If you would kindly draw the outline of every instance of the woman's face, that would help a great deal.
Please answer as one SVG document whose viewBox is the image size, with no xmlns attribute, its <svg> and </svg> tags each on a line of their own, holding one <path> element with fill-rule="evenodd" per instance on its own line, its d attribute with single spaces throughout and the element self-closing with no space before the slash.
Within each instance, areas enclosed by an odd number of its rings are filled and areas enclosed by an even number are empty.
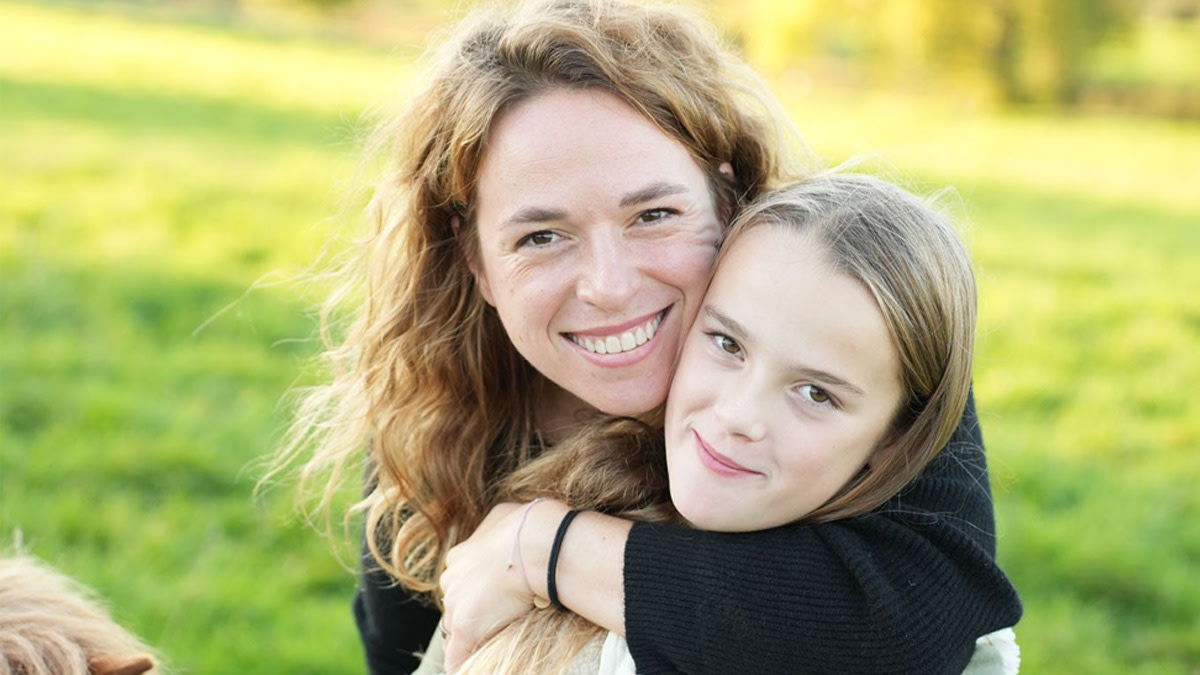
<svg viewBox="0 0 1200 675">
<path fill-rule="evenodd" d="M 665 399 L 680 344 L 704 294 L 722 229 L 705 174 L 684 148 L 619 99 L 607 92 L 555 90 L 518 104 L 501 115 L 492 129 L 479 173 L 475 211 L 480 253 L 471 264 L 484 298 L 495 307 L 514 345 L 524 358 L 566 394 L 567 404 L 579 409 L 583 403 L 610 414 L 635 415 L 652 409 Z"/>
<path fill-rule="evenodd" d="M 830 269 L 812 238 L 783 227 L 763 225 L 744 232 L 735 242 L 720 264 L 696 322 L 687 338 L 667 404 L 666 439 L 671 498 L 680 513 L 700 529 L 727 531 L 761 530 L 797 520 L 823 504 L 867 465 L 886 432 L 901 399 L 900 368 L 897 353 L 877 304 L 862 284 Z"/>
</svg>

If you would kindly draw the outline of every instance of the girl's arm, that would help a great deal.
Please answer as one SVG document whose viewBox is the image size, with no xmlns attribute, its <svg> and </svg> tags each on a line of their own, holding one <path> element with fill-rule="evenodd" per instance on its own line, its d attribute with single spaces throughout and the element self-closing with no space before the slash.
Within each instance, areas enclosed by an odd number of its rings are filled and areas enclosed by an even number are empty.
<svg viewBox="0 0 1200 675">
<path fill-rule="evenodd" d="M 812 672 L 961 673 L 970 658 L 976 637 L 1015 623 L 1022 612 L 1014 590 L 995 564 L 992 508 L 982 444 L 972 403 L 949 447 L 908 490 L 872 515 L 838 522 L 740 534 L 709 533 L 679 527 L 629 523 L 597 514 L 582 515 L 568 530 L 558 568 L 559 595 L 565 606 L 597 624 L 626 635 L 640 673 Z M 454 666 L 479 641 L 511 620 L 493 611 L 497 594 L 522 595 L 523 607 L 532 606 L 533 595 L 544 596 L 549 543 L 566 507 L 555 502 L 534 506 L 521 533 L 521 549 L 530 586 L 509 575 L 507 585 L 495 582 L 516 531 L 517 506 L 485 526 L 455 552 L 455 576 L 472 579 L 471 597 L 452 588 L 446 599 L 453 635 L 447 648 L 447 664 Z M 472 604 L 459 615 L 459 597 Z"/>
</svg>

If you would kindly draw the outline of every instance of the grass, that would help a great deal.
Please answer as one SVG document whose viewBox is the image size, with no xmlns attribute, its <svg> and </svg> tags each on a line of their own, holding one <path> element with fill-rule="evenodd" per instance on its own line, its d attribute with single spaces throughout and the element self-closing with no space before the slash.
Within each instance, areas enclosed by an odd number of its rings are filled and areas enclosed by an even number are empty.
<svg viewBox="0 0 1200 675">
<path fill-rule="evenodd" d="M 362 672 L 348 604 L 354 580 L 318 535 L 291 519 L 286 490 L 252 500 L 256 461 L 270 451 L 286 419 L 285 390 L 310 378 L 313 294 L 277 281 L 309 264 L 337 229 L 330 218 L 357 166 L 353 141 L 360 111 L 384 98 L 411 74 L 409 56 L 302 38 L 285 38 L 68 8 L 0 3 L 0 348 L 0 538 L 20 528 L 27 548 L 102 592 L 120 619 L 159 647 L 180 672 Z M 1135 119 L 996 114 L 891 99 L 817 97 L 782 84 L 780 90 L 814 148 L 833 159 L 876 150 L 913 186 L 955 185 L 978 267 L 982 300 L 976 386 L 990 454 L 1000 531 L 1000 559 L 1024 597 L 1027 615 L 1018 628 L 1027 672 L 1200 674 L 1200 586 L 1193 569 L 1200 556 L 1200 404 L 1192 392 L 1200 377 L 1200 208 L 1192 175 L 1200 162 L 1200 127 Z"/>
</svg>

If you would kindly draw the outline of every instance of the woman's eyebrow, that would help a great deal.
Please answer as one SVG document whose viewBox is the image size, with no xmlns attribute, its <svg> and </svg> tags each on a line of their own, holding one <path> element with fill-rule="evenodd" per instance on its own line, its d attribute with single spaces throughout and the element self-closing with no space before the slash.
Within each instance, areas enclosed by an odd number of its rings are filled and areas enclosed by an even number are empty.
<svg viewBox="0 0 1200 675">
<path fill-rule="evenodd" d="M 671 195 L 685 193 L 690 190 L 684 185 L 662 181 L 654 183 L 640 189 L 626 193 L 622 198 L 619 204 L 620 207 L 627 207 Z"/>
<path fill-rule="evenodd" d="M 624 194 L 618 204 L 622 208 L 643 203 L 667 196 L 689 192 L 689 188 L 685 185 L 660 181 Z M 521 208 L 507 218 L 502 221 L 502 226 L 533 224 L 560 221 L 567 218 L 567 212 L 563 209 L 535 206 L 527 206 Z"/>
<path fill-rule="evenodd" d="M 517 225 L 536 223 L 552 222 L 562 220 L 566 218 L 567 214 L 565 210 L 544 207 L 532 206 L 528 206 L 520 209 L 503 221 L 502 226 Z"/>
</svg>

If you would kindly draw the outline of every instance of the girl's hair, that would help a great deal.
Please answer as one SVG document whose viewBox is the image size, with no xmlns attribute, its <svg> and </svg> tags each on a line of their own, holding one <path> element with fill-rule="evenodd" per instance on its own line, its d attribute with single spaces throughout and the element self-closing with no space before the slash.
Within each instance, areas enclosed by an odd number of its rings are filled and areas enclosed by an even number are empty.
<svg viewBox="0 0 1200 675">
<path fill-rule="evenodd" d="M 949 441 L 964 412 L 970 386 L 976 305 L 974 279 L 967 253 L 952 225 L 920 199 L 884 181 L 861 175 L 831 173 L 813 177 L 766 194 L 746 208 L 731 227 L 717 264 L 742 233 L 763 225 L 791 229 L 818 242 L 830 267 L 861 282 L 875 297 L 899 356 L 903 398 L 871 468 L 851 481 L 829 501 L 797 522 L 817 523 L 863 515 L 885 503 L 911 482 Z M 506 499 L 525 502 L 539 496 L 557 497 L 576 508 L 593 508 L 636 520 L 681 520 L 670 505 L 662 430 L 621 418 L 592 424 L 510 476 L 501 488 Z M 605 632 L 571 613 L 536 610 L 504 630 L 474 653 L 460 671 L 465 675 L 561 672 L 588 643 Z"/>
<path fill-rule="evenodd" d="M 705 172 L 720 211 L 729 214 L 792 169 L 784 149 L 792 139 L 785 119 L 752 72 L 721 45 L 709 24 L 678 8 L 613 0 L 545 0 L 468 16 L 437 51 L 424 87 L 410 95 L 405 112 L 378 126 L 370 151 L 387 156 L 391 172 L 377 185 L 369 210 L 371 227 L 356 256 L 339 271 L 340 285 L 322 311 L 323 358 L 334 370 L 333 382 L 305 391 L 293 425 L 264 482 L 305 455 L 300 488 L 319 487 L 319 509 L 328 516 L 347 469 L 370 445 L 366 496 L 346 514 L 365 513 L 366 544 L 382 568 L 416 591 L 432 590 L 446 550 L 471 533 L 495 500 L 495 482 L 527 461 L 541 442 L 534 424 L 534 404 L 545 380 L 515 352 L 496 314 L 479 295 L 466 261 L 477 245 L 473 209 L 478 172 L 490 130 L 505 109 L 555 89 L 599 89 L 617 96 L 682 145 Z M 352 319 L 341 342 L 330 336 L 331 318 L 358 296 Z M 734 168 L 730 177 L 718 170 L 725 161 Z"/>
</svg>

